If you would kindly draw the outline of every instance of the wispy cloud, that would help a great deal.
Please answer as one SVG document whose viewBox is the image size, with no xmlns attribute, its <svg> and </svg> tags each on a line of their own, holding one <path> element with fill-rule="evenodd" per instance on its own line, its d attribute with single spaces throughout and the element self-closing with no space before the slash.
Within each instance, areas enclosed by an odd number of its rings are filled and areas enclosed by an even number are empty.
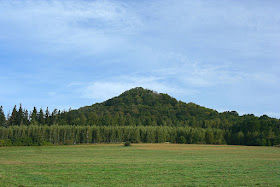
<svg viewBox="0 0 280 187">
<path fill-rule="evenodd" d="M 115 96 L 117 96 L 123 92 L 129 89 L 136 87 L 141 87 L 153 90 L 162 93 L 167 93 L 173 95 L 173 96 L 178 95 L 195 95 L 198 91 L 194 89 L 181 88 L 177 85 L 173 85 L 168 82 L 162 78 L 149 76 L 140 76 L 133 75 L 127 76 L 116 77 L 111 80 L 106 80 L 102 81 L 102 80 L 89 83 L 86 85 L 85 89 L 79 89 L 82 90 L 82 97 L 93 99 L 99 101 L 103 101 Z"/>
<path fill-rule="evenodd" d="M 0 10 L 2 13 L 0 19 L 0 24 L 5 24 L 5 28 L 2 30 L 1 39 L 4 40 L 16 40 L 23 41 L 25 37 L 33 45 L 39 45 L 40 47 L 35 47 L 32 49 L 41 50 L 48 48 L 47 53 L 52 52 L 56 52 L 71 51 L 88 53 L 92 54 L 96 54 L 109 49 L 115 48 L 123 42 L 120 33 L 123 35 L 130 34 L 136 31 L 138 26 L 141 25 L 141 21 L 128 10 L 125 3 L 120 3 L 109 1 L 65 1 L 65 2 L 53 0 L 49 1 L 14 1 L 13 2 L 5 1 L 0 1 Z"/>
<path fill-rule="evenodd" d="M 184 100 L 185 98 L 196 99 L 195 102 L 214 108 L 214 103 L 223 103 L 222 108 L 236 108 L 249 113 L 267 111 L 277 113 L 279 102 L 279 90 L 278 85 L 280 81 L 279 71 L 280 25 L 279 3 L 275 1 L 227 1 L 223 0 L 210 2 L 201 0 L 193 1 L 175 1 L 167 0 L 145 1 L 113 1 L 109 0 L 95 1 L 82 0 L 78 1 L 41 0 L 43 1 L 25 0 L 6 1 L 2 0 L 0 4 L 0 60 L 2 73 L 0 94 L 6 99 L 0 101 L 10 106 L 14 105 L 15 100 L 20 102 L 18 98 L 25 98 L 26 103 L 45 102 L 58 102 L 60 106 L 81 106 L 88 102 L 101 101 L 117 95 L 130 88 L 140 86 L 169 94 Z M 260 109 L 267 102 L 272 104 L 266 108 L 257 110 L 256 103 Z"/>
</svg>

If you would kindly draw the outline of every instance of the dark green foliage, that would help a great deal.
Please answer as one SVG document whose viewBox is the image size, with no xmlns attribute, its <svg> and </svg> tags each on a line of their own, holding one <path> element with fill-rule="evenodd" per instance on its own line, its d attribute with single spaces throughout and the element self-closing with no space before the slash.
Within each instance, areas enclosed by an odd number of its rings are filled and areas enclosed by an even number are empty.
<svg viewBox="0 0 280 187">
<path fill-rule="evenodd" d="M 0 108 L 0 127 L 1 127 L 5 126 L 6 120 L 5 114 L 4 113 L 2 105 Z"/>
<path fill-rule="evenodd" d="M 207 129 L 205 136 L 205 140 L 207 144 L 214 144 L 215 141 L 214 136 L 212 129 Z"/>
<path fill-rule="evenodd" d="M 205 138 L 208 131 L 202 128 L 185 127 L 151 126 L 68 126 L 60 126 L 56 125 L 48 126 L 31 125 L 29 126 L 12 126 L 7 128 L 3 127 L 0 128 L 0 137 L 2 137 L 2 146 L 11 146 L 9 145 L 22 146 L 41 145 L 56 144 L 60 145 L 96 143 L 109 143 L 128 142 L 137 143 L 141 142 L 146 143 L 160 143 L 164 142 L 179 143 L 209 143 L 207 139 Z M 223 144 L 223 136 L 214 136 L 213 139 L 210 143 Z M 211 132 L 224 135 L 225 131 L 218 129 L 212 129 Z M 10 139 L 10 143 L 6 142 Z"/>
<path fill-rule="evenodd" d="M 38 117 L 37 112 L 38 114 L 37 109 L 35 106 L 30 117 L 31 118 L 31 122 L 32 124 L 36 124 L 38 121 Z"/>
<path fill-rule="evenodd" d="M 187 142 L 184 136 L 180 136 L 177 143 L 180 143 L 185 144 Z"/>
<path fill-rule="evenodd" d="M 48 109 L 48 106 L 45 112 L 45 124 L 47 125 L 51 125 L 50 113 Z"/>
<path fill-rule="evenodd" d="M 186 104 L 173 98 L 166 94 L 159 94 L 150 90 L 146 90 L 142 88 L 135 88 L 123 93 L 119 96 L 108 100 L 103 103 L 99 103 L 91 106 L 81 108 L 78 110 L 74 110 L 69 114 L 62 114 L 65 115 L 70 115 L 77 119 L 78 119 L 81 113 L 85 115 L 88 125 L 93 125 L 103 126 L 114 125 L 123 126 L 121 125 L 132 126 L 142 125 L 149 126 L 184 126 L 203 127 L 205 121 L 207 121 L 207 127 L 213 127 L 215 128 L 221 125 L 221 120 L 215 120 L 219 117 L 219 113 L 213 110 L 191 103 Z M 67 124 L 72 125 L 77 125 L 72 121 L 68 121 Z"/>
<path fill-rule="evenodd" d="M 13 109 L 12 113 L 9 119 L 8 118 L 9 122 L 9 126 L 18 125 L 17 122 L 17 116 L 18 112 L 17 111 L 16 104 Z"/>
<path fill-rule="evenodd" d="M 253 115 L 245 115 L 241 116 L 235 111 L 219 113 L 217 111 L 200 106 L 193 103 L 184 103 L 173 98 L 166 94 L 159 93 L 141 88 L 135 88 L 125 92 L 119 96 L 108 100 L 102 103 L 98 103 L 91 106 L 83 107 L 77 110 L 61 111 L 54 110 L 51 115 L 47 107 L 45 113 L 41 107 L 39 113 L 35 107 L 28 117 L 28 111 L 23 109 L 21 105 L 18 110 L 15 105 L 11 115 L 7 117 L 7 121 L 1 106 L 0 113 L 0 126 L 9 128 L 1 129 L 2 133 L 1 139 L 11 139 L 13 144 L 21 144 L 13 142 L 22 142 L 21 145 L 29 145 L 31 141 L 25 137 L 32 137 L 32 144 L 41 145 L 44 141 L 53 144 L 68 144 L 129 141 L 133 143 L 143 142 L 152 143 L 156 142 L 189 143 L 224 144 L 253 145 L 266 145 L 270 146 L 280 144 L 280 120 L 266 116 L 257 117 Z M 13 138 L 9 138 L 12 134 Z"/>
<path fill-rule="evenodd" d="M 48 126 L 31 125 L 29 126 L 20 126 L 0 127 L 0 136 L 3 141 L 2 146 L 14 145 L 19 146 L 41 145 L 52 144 L 75 144 L 98 143 L 104 142 L 107 143 L 116 143 L 129 141 L 135 143 L 143 142 L 144 143 L 160 143 L 164 142 L 179 143 L 194 143 L 217 144 L 234 144 L 257 145 L 273 145 L 280 140 L 274 139 L 264 139 L 261 134 L 257 132 L 249 132 L 245 135 L 242 131 L 232 135 L 227 131 L 221 129 L 211 128 L 206 129 L 195 127 L 179 127 L 157 126 L 68 126 L 60 126 L 56 125 Z M 7 143 L 6 140 L 11 140 L 11 143 Z"/>
<path fill-rule="evenodd" d="M 38 123 L 41 124 L 45 124 L 45 116 L 42 108 L 41 107 L 38 115 Z"/>
<path fill-rule="evenodd" d="M 19 109 L 20 110 L 18 110 L 16 115 L 16 119 L 15 123 L 20 125 L 24 125 L 23 122 L 24 114 L 21 103 Z"/>
<path fill-rule="evenodd" d="M 12 146 L 13 145 L 11 140 L 9 139 L 1 139 L 0 142 L 0 147 L 8 146 Z"/>
<path fill-rule="evenodd" d="M 124 143 L 124 146 L 131 146 L 131 142 L 127 141 Z"/>
</svg>

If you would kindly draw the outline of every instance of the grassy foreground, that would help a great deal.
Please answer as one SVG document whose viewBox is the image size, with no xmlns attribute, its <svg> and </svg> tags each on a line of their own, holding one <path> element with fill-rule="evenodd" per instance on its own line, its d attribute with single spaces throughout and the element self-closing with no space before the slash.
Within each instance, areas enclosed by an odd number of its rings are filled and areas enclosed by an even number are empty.
<svg viewBox="0 0 280 187">
<path fill-rule="evenodd" d="M 122 144 L 94 144 L 90 145 L 64 146 L 28 147 L 4 147 L 0 148 L 0 182 L 1 186 L 108 186 L 180 186 L 188 185 L 193 186 L 256 186 L 280 186 L 280 148 L 272 147 L 254 147 L 221 145 L 217 146 L 213 145 L 194 145 L 172 144 L 134 144 L 130 147 L 123 147 Z"/>
</svg>

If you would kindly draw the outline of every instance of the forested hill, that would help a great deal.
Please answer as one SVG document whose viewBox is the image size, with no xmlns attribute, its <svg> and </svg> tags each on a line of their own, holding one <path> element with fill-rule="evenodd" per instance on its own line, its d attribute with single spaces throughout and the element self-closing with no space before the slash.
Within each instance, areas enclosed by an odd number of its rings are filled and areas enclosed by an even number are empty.
<svg viewBox="0 0 280 187">
<path fill-rule="evenodd" d="M 220 113 L 215 110 L 203 107 L 193 103 L 187 103 L 177 100 L 169 95 L 137 87 L 123 93 L 119 96 L 108 100 L 102 103 L 98 103 L 91 106 L 83 107 L 77 110 L 74 110 L 60 114 L 59 119 L 58 118 L 59 124 L 76 125 L 87 125 L 110 126 L 178 126 L 176 127 L 187 126 L 207 128 L 213 128 L 230 129 L 235 131 L 239 131 L 241 130 L 245 132 L 249 131 L 262 130 L 272 127 L 280 129 L 280 120 L 266 116 L 257 117 L 251 114 L 241 116 L 235 111 L 229 111 Z"/>
<path fill-rule="evenodd" d="M 232 111 L 220 113 L 212 109 L 206 108 L 193 103 L 185 103 L 177 100 L 168 95 L 145 89 L 138 87 L 127 91 L 119 96 L 108 100 L 102 103 L 97 103 L 91 106 L 86 106 L 77 110 L 61 111 L 55 110 L 51 113 L 47 110 L 45 111 L 41 108 L 39 112 L 34 106 L 34 110 L 29 113 L 20 106 L 18 110 L 15 106 L 11 115 L 6 118 L 1 107 L 0 110 L 0 136 L 12 141 L 12 145 L 28 145 L 27 140 L 32 136 L 32 143 L 37 142 L 38 134 L 45 138 L 44 141 L 55 143 L 63 139 L 63 144 L 69 140 L 76 143 L 95 142 L 113 142 L 130 140 L 134 142 L 161 142 L 165 141 L 187 143 L 204 143 L 254 145 L 276 145 L 280 144 L 280 120 L 265 115 L 258 117 L 251 114 L 239 116 L 238 112 Z M 88 133 L 92 131 L 95 138 L 90 138 Z M 14 142 L 26 142 L 20 144 Z M 164 135 L 159 138 L 160 134 Z"/>
<path fill-rule="evenodd" d="M 133 126 L 137 125 L 154 126 L 184 126 L 188 125 L 197 126 L 196 121 L 207 120 L 214 120 L 220 117 L 217 111 L 200 106 L 193 103 L 185 103 L 177 100 L 166 94 L 159 93 L 139 87 L 138 88 L 134 88 L 125 92 L 119 96 L 108 100 L 102 103 L 95 104 L 91 106 L 83 107 L 78 110 L 71 111 L 72 117 L 76 118 L 83 114 L 87 119 L 87 124 L 92 125 L 94 124 L 99 125 L 124 125 Z"/>
</svg>

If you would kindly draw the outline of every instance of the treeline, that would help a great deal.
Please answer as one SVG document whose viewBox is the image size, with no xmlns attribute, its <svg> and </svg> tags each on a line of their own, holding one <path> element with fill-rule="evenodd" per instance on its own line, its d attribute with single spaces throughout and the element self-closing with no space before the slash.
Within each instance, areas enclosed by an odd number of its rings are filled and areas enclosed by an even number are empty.
<svg viewBox="0 0 280 187">
<path fill-rule="evenodd" d="M 48 126 L 52 125 L 57 124 L 57 120 L 58 116 L 62 113 L 67 113 L 66 112 L 65 110 L 61 112 L 60 110 L 54 109 L 52 113 L 51 114 L 48 108 L 44 111 L 41 107 L 39 111 L 35 106 L 33 110 L 34 111 L 29 112 L 28 110 L 22 108 L 22 107 L 21 103 L 20 106 L 17 110 L 17 106 L 15 105 L 13 109 L 11 114 L 7 114 L 7 117 L 5 116 L 4 111 L 2 105 L 0 108 L 0 126 L 4 127 L 17 126 L 41 125 L 48 125 Z"/>
<path fill-rule="evenodd" d="M 51 113 L 48 108 L 44 111 L 41 107 L 39 110 L 35 107 L 29 112 L 20 105 L 19 108 L 14 107 L 11 114 L 5 116 L 2 106 L 0 109 L 0 126 L 8 129 L 33 127 L 40 128 L 38 127 L 47 128 L 47 126 L 54 128 L 58 126 L 76 128 L 85 128 L 92 127 L 109 128 L 126 127 L 135 128 L 141 127 L 175 129 L 194 129 L 198 131 L 203 132 L 216 129 L 222 132 L 223 142 L 221 138 L 222 143 L 230 144 L 251 145 L 276 145 L 280 144 L 280 119 L 271 118 L 265 115 L 259 117 L 252 115 L 246 115 L 240 116 L 236 111 L 229 111 L 220 113 L 212 109 L 207 108 L 191 103 L 184 103 L 173 98 L 166 94 L 159 94 L 153 91 L 140 88 L 135 88 L 125 92 L 119 96 L 108 100 L 102 103 L 98 103 L 91 106 L 83 107 L 77 110 L 62 111 L 54 109 Z M 182 136 L 186 139 L 186 143 L 197 143 L 194 136 Z M 187 140 L 187 137 L 191 137 L 195 140 Z M 204 139 L 201 143 L 208 143 Z M 177 136 L 176 142 L 185 142 L 179 141 Z M 209 143 L 217 143 L 216 140 Z"/>
<path fill-rule="evenodd" d="M 256 132 L 244 134 L 243 132 L 233 133 L 228 130 L 206 128 L 208 129 L 188 127 L 148 126 L 73 126 L 57 126 L 59 125 L 45 126 L 31 125 L 29 126 L 12 126 L 7 128 L 3 127 L 0 128 L 0 146 L 29 146 L 34 145 L 38 146 L 43 145 L 52 145 L 96 143 L 115 143 L 129 141 L 133 143 L 161 143 L 166 142 L 177 143 L 200 144 L 222 144 L 245 145 L 259 145 L 263 146 L 268 145 L 272 145 L 279 141 L 279 137 L 277 138 L 271 134 L 267 135 L 261 134 Z"/>
</svg>

